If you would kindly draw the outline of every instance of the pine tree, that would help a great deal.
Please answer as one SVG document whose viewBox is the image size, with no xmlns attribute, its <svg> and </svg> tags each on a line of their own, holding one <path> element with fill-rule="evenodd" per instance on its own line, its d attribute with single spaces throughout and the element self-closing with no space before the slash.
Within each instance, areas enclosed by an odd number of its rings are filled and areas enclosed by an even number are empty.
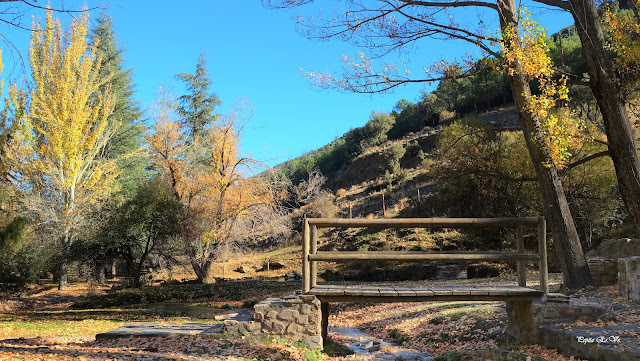
<svg viewBox="0 0 640 361">
<path fill-rule="evenodd" d="M 180 104 L 177 109 L 182 122 L 187 128 L 191 139 L 200 134 L 214 121 L 220 116 L 213 113 L 215 108 L 222 103 L 215 94 L 209 90 L 212 83 L 206 68 L 207 63 L 205 54 L 201 53 L 197 62 L 195 74 L 182 73 L 175 76 L 185 83 L 189 94 L 183 95 L 178 98 Z"/>
<path fill-rule="evenodd" d="M 119 46 L 113 27 L 112 17 L 103 12 L 97 20 L 90 31 L 89 42 L 92 47 L 97 42 L 97 55 L 102 56 L 103 62 L 100 74 L 100 79 L 108 79 L 101 88 L 101 92 L 108 86 L 115 99 L 114 111 L 108 119 L 111 124 L 121 124 L 107 146 L 105 154 L 107 158 L 122 158 L 118 163 L 118 170 L 120 174 L 118 181 L 121 192 L 127 195 L 133 195 L 137 187 L 144 182 L 147 161 L 145 157 L 135 153 L 141 146 L 143 136 L 144 126 L 141 121 L 142 113 L 138 104 L 133 100 L 134 88 L 131 69 L 123 70 L 124 59 L 123 55 L 124 49 Z"/>
</svg>

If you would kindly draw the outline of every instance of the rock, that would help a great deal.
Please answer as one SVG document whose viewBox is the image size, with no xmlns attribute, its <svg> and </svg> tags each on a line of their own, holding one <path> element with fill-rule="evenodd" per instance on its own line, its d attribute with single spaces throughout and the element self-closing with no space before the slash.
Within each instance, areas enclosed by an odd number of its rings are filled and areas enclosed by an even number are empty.
<svg viewBox="0 0 640 361">
<path fill-rule="evenodd" d="M 374 344 L 372 340 L 367 340 L 359 345 L 359 347 L 363 349 L 367 349 L 367 350 L 372 347 L 373 347 Z"/>
<path fill-rule="evenodd" d="M 233 313 L 228 313 L 220 315 L 217 315 L 213 318 L 216 320 L 228 320 L 238 316 L 238 313 L 236 312 L 231 312 Z"/>
<path fill-rule="evenodd" d="M 250 266 L 245 265 L 241 265 L 235 269 L 233 270 L 236 272 L 245 274 L 243 273 L 246 273 L 251 271 L 254 269 Z"/>
<path fill-rule="evenodd" d="M 298 316 L 299 316 L 298 312 L 295 311 L 291 309 L 285 309 L 279 314 L 278 318 L 285 321 L 294 321 L 297 315 Z"/>
<path fill-rule="evenodd" d="M 286 330 L 288 334 L 298 334 L 300 331 L 300 326 L 294 323 L 290 323 Z"/>
<path fill-rule="evenodd" d="M 278 321 L 273 321 L 272 326 L 271 326 L 274 332 L 278 334 L 284 334 L 287 326 L 285 323 Z"/>
<path fill-rule="evenodd" d="M 544 295 L 543 296 L 541 300 L 544 302 L 559 303 L 568 303 L 571 297 L 560 293 L 548 293 Z"/>
<path fill-rule="evenodd" d="M 287 262 L 285 261 L 270 261 L 268 265 L 270 270 L 275 270 L 283 268 L 287 265 Z M 266 269 L 267 269 L 266 265 L 265 268 Z"/>
<path fill-rule="evenodd" d="M 619 267 L 619 275 L 618 286 L 620 295 L 635 301 L 640 301 L 640 257 L 629 257 L 618 259 Z"/>
<path fill-rule="evenodd" d="M 615 259 L 633 256 L 640 256 L 640 239 L 634 239 L 624 238 L 626 239 L 607 240 L 603 241 L 597 248 L 588 252 L 587 256 L 591 258 L 599 257 L 613 259 Z"/>
<path fill-rule="evenodd" d="M 437 266 L 437 272 L 436 279 L 467 279 L 467 269 L 465 265 L 459 264 L 441 264 Z"/>
<path fill-rule="evenodd" d="M 382 346 L 380 342 L 378 341 L 374 341 L 372 346 L 366 349 L 370 352 L 376 352 L 381 350 L 382 348 Z"/>
<path fill-rule="evenodd" d="M 286 280 L 299 280 L 302 278 L 300 273 L 299 273 L 295 271 L 290 271 L 284 276 L 288 279 Z"/>
</svg>

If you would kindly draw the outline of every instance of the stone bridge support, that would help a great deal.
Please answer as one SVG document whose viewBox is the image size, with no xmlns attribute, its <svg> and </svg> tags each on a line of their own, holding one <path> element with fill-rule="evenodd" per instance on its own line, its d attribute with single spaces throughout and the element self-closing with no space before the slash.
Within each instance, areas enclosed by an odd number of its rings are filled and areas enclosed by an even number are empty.
<svg viewBox="0 0 640 361">
<path fill-rule="evenodd" d="M 313 348 L 323 349 L 322 324 L 323 320 L 321 310 L 321 303 L 314 295 L 290 295 L 282 298 L 269 298 L 259 303 L 254 306 L 253 322 L 245 323 L 233 323 L 225 324 L 225 332 L 237 333 L 241 336 L 246 333 L 257 337 L 266 336 L 274 336 L 283 338 L 293 342 L 302 342 Z"/>
</svg>

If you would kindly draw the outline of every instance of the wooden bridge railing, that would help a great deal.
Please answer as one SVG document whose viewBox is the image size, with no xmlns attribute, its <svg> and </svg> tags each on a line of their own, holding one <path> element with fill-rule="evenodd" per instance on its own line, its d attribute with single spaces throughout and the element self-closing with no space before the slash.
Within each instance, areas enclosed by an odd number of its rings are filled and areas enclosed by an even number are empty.
<svg viewBox="0 0 640 361">
<path fill-rule="evenodd" d="M 303 239 L 303 292 L 308 294 L 317 283 L 317 262 L 322 261 L 342 262 L 347 261 L 415 261 L 452 260 L 517 261 L 518 286 L 526 287 L 526 276 L 525 261 L 539 262 L 540 289 L 544 294 L 548 293 L 547 255 L 546 248 L 546 222 L 544 217 L 522 217 L 518 218 L 422 218 L 388 219 L 352 219 L 330 218 L 310 218 L 305 221 Z M 318 240 L 317 229 L 330 227 L 357 228 L 488 228 L 515 228 L 517 239 L 517 249 L 514 253 L 510 251 L 490 252 L 425 252 L 409 251 L 397 252 L 391 251 L 379 252 L 375 251 L 361 252 L 334 252 L 318 251 Z M 524 226 L 537 227 L 538 241 L 538 254 L 525 253 L 524 240 Z"/>
</svg>

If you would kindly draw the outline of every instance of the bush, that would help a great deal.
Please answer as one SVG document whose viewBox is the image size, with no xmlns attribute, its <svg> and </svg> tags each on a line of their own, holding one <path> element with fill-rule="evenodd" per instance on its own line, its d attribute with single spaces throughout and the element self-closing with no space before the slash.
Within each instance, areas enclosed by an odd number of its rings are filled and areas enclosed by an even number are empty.
<svg viewBox="0 0 640 361">
<path fill-rule="evenodd" d="M 46 268 L 47 264 L 46 254 L 40 248 L 36 246 L 32 240 L 27 241 L 25 234 L 30 220 L 26 217 L 19 215 L 12 218 L 4 227 L 0 227 L 0 288 L 11 289 L 18 289 L 36 281 Z"/>
<path fill-rule="evenodd" d="M 47 268 L 47 260 L 44 254 L 37 248 L 29 244 L 23 244 L 14 248 L 5 248 L 0 250 L 0 289 L 19 289 L 36 282 L 40 276 Z"/>
</svg>

